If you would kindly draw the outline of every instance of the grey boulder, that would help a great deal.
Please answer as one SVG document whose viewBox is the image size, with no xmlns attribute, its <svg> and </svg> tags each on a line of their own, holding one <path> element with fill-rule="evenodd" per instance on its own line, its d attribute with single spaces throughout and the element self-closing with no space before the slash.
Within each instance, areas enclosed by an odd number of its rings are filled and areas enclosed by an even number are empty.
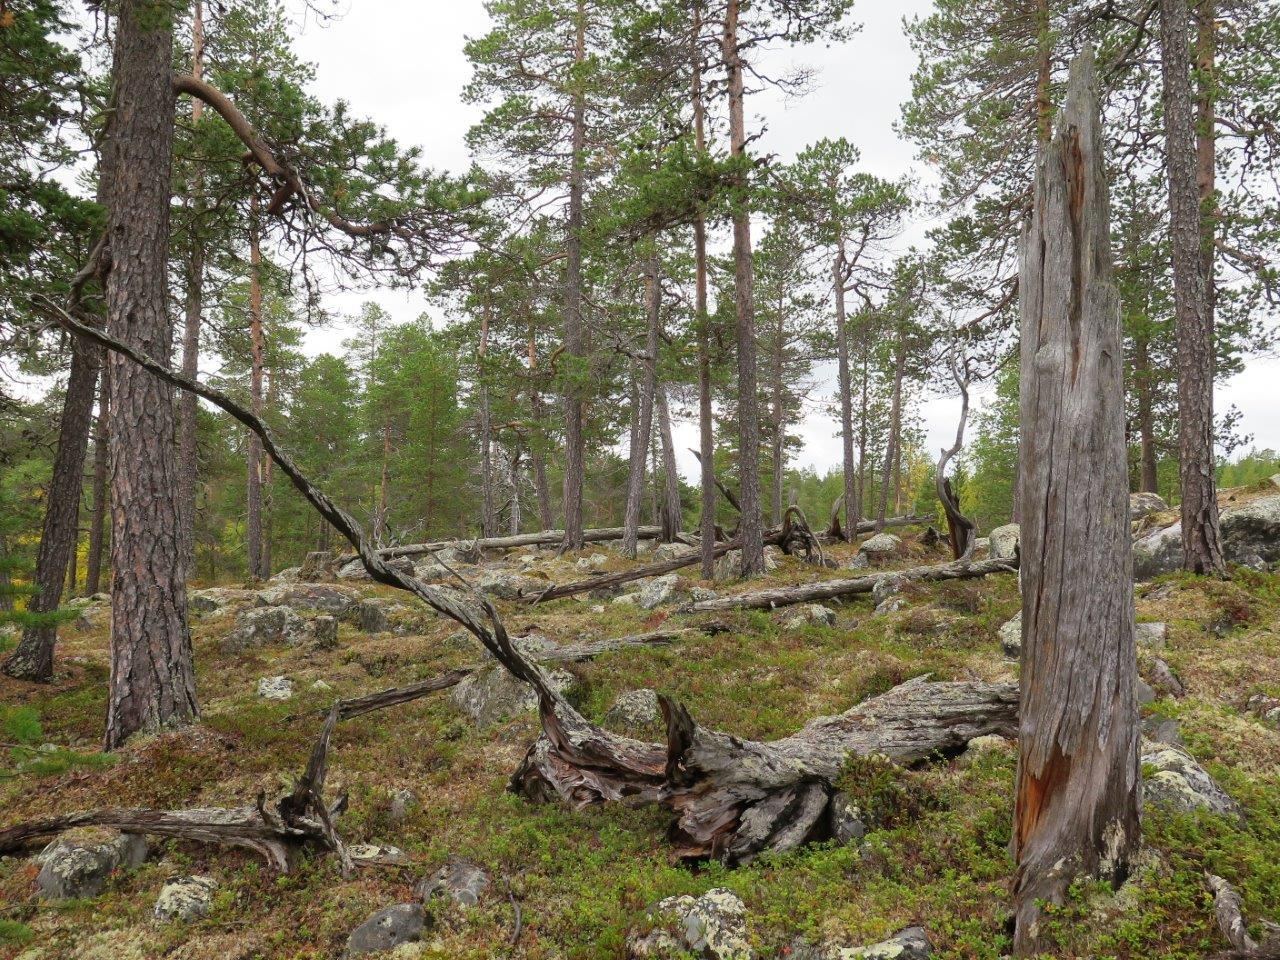
<svg viewBox="0 0 1280 960">
<path fill-rule="evenodd" d="M 425 926 L 425 917 L 422 905 L 415 903 L 406 903 L 389 907 L 375 913 L 349 935 L 344 956 L 348 958 L 390 951 L 402 944 L 420 940 Z"/>
<path fill-rule="evenodd" d="M 502 720 L 532 711 L 537 708 L 537 696 L 532 687 L 512 676 L 501 666 L 493 666 L 470 675 L 451 690 L 450 697 L 454 705 L 468 715 L 479 728 L 487 727 Z M 563 670 L 554 670 L 545 674 L 552 687 L 562 693 L 571 688 L 575 681 L 573 675 Z"/>
<path fill-rule="evenodd" d="M 989 537 L 989 556 L 993 559 L 1012 559 L 1016 556 L 1020 542 L 1020 525 L 1011 523 L 996 528 L 991 531 Z"/>
<path fill-rule="evenodd" d="M 1131 520 L 1138 520 L 1155 513 L 1165 512 L 1170 508 L 1165 500 L 1157 494 L 1148 492 L 1130 493 L 1129 502 L 1129 511 Z"/>
<path fill-rule="evenodd" d="M 1159 805 L 1185 812 L 1192 812 L 1202 809 L 1218 814 L 1241 818 L 1240 807 L 1188 752 L 1174 744 L 1143 741 L 1141 761 L 1144 768 L 1154 768 L 1154 772 L 1143 780 L 1144 800 L 1148 805 Z"/>
<path fill-rule="evenodd" d="M 490 885 L 489 875 L 483 869 L 465 860 L 451 859 L 435 873 L 421 881 L 415 888 L 415 892 L 424 902 L 436 898 L 446 899 L 459 907 L 467 908 L 477 905 Z"/>
<path fill-rule="evenodd" d="M 645 935 L 634 935 L 627 940 L 628 957 L 635 960 L 682 960 L 691 955 L 709 960 L 754 960 L 756 955 L 747 936 L 745 903 L 735 894 L 727 889 L 715 888 L 700 897 L 685 895 L 664 899 L 652 909 L 651 914 L 660 924 Z"/>
<path fill-rule="evenodd" d="M 158 921 L 166 922 L 175 920 L 192 921 L 207 915 L 211 908 L 214 894 L 217 888 L 217 882 L 206 875 L 172 877 L 161 889 L 153 909 L 153 915 Z"/>
<path fill-rule="evenodd" d="M 680 586 L 680 576 L 673 573 L 662 576 L 651 578 L 643 582 L 638 593 L 637 603 L 642 609 L 651 610 L 663 604 L 668 603 L 675 599 Z"/>
<path fill-rule="evenodd" d="M 145 838 L 136 834 L 115 833 L 94 835 L 81 839 L 63 837 L 53 841 L 35 858 L 40 867 L 36 882 L 40 895 L 46 899 L 59 900 L 97 897 L 102 891 L 108 879 L 116 870 L 137 868 L 145 859 L 149 850 Z"/>
<path fill-rule="evenodd" d="M 658 698 L 654 690 L 646 688 L 621 692 L 603 718 L 608 723 L 619 726 L 633 728 L 646 726 L 659 720 L 661 716 Z"/>
</svg>

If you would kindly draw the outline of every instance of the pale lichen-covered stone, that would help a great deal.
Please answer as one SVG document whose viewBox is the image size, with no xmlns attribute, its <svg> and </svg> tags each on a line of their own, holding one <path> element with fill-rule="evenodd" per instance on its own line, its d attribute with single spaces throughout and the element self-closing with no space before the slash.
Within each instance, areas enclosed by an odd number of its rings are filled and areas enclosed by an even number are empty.
<svg viewBox="0 0 1280 960">
<path fill-rule="evenodd" d="M 682 960 L 690 955 L 708 960 L 754 960 L 756 955 L 747 937 L 745 904 L 735 893 L 717 887 L 698 897 L 687 895 L 668 898 L 658 903 L 651 912 L 664 924 L 642 936 L 634 936 L 628 939 L 628 956 L 634 960 Z"/>
<path fill-rule="evenodd" d="M 282 701 L 289 700 L 293 694 L 293 682 L 287 676 L 260 677 L 257 687 L 258 696 L 264 699 L 274 701 Z"/>
<path fill-rule="evenodd" d="M 1013 559 L 1018 550 L 1020 541 L 1020 526 L 1016 524 L 1007 524 L 991 530 L 989 537 L 989 556 L 993 559 Z"/>
<path fill-rule="evenodd" d="M 450 697 L 455 706 L 471 717 L 478 727 L 487 727 L 501 720 L 534 710 L 537 706 L 537 695 L 529 685 L 515 678 L 502 667 L 496 666 L 471 674 L 451 690 Z M 547 678 L 552 687 L 563 693 L 573 686 L 575 679 L 569 672 L 561 670 L 547 672 Z"/>
<path fill-rule="evenodd" d="M 218 886 L 215 880 L 207 876 L 194 875 L 171 878 L 161 889 L 153 909 L 154 918 L 161 921 L 181 920 L 190 921 L 206 916 L 212 905 L 213 896 Z"/>
<path fill-rule="evenodd" d="M 638 593 L 637 603 L 642 609 L 651 610 L 663 604 L 674 600 L 680 587 L 680 578 L 678 574 L 673 573 L 644 580 Z"/>
<path fill-rule="evenodd" d="M 65 835 L 53 841 L 35 859 L 41 868 L 35 880 L 41 897 L 57 900 L 95 897 L 101 893 L 108 879 L 116 870 L 136 868 L 145 860 L 148 849 L 146 839 L 139 835 L 91 829 L 82 832 Z"/>
<path fill-rule="evenodd" d="M 656 691 L 646 688 L 622 692 L 604 716 L 606 723 L 630 728 L 641 727 L 661 719 L 659 704 Z"/>
<path fill-rule="evenodd" d="M 1242 816 L 1239 806 L 1189 753 L 1171 744 L 1144 741 L 1141 759 L 1143 767 L 1155 769 L 1144 781 L 1144 798 L 1146 803 L 1164 805 L 1187 812 L 1204 809 L 1221 815 Z"/>
<path fill-rule="evenodd" d="M 1005 623 L 999 628 L 999 637 L 1003 654 L 1007 658 L 1015 660 L 1020 659 L 1022 646 L 1022 616 L 1020 611 L 1016 616 Z"/>
<path fill-rule="evenodd" d="M 901 550 L 902 544 L 901 538 L 895 535 L 887 533 L 880 533 L 868 539 L 860 546 L 859 553 L 873 559 L 880 559 L 895 555 Z"/>
<path fill-rule="evenodd" d="M 835 626 L 837 619 L 835 612 L 824 605 L 818 604 L 806 604 L 793 609 L 784 619 L 784 626 L 794 629 L 810 625 L 827 626 Z"/>
<path fill-rule="evenodd" d="M 348 939 L 344 957 L 349 958 L 390 951 L 403 944 L 419 941 L 426 923 L 422 905 L 415 903 L 397 905 L 378 911 L 351 933 Z"/>
</svg>

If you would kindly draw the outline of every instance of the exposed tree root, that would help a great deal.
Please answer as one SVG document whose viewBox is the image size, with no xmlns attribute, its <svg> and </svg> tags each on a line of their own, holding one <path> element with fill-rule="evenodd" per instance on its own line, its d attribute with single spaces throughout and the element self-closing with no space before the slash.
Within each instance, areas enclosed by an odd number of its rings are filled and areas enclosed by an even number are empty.
<svg viewBox="0 0 1280 960">
<path fill-rule="evenodd" d="M 511 789 L 537 800 L 558 799 L 577 809 L 605 801 L 658 802 L 676 815 L 668 834 L 679 855 L 689 858 L 718 858 L 730 863 L 745 863 L 764 850 L 783 851 L 826 835 L 829 828 L 827 812 L 834 784 L 849 757 L 882 754 L 907 765 L 935 755 L 958 751 L 974 737 L 991 733 L 1010 734 L 1016 729 L 1018 692 L 1016 684 L 932 683 L 918 677 L 839 715 L 815 719 L 793 736 L 764 744 L 699 727 L 685 708 L 666 697 L 660 699 L 667 726 L 666 744 L 649 744 L 616 735 L 584 722 L 547 700 L 542 705 L 544 735 L 532 746 L 510 783 Z"/>
<path fill-rule="evenodd" d="M 1246 922 L 1242 914 L 1240 895 L 1229 882 L 1218 876 L 1206 872 L 1206 882 L 1214 897 L 1214 912 L 1220 930 L 1231 946 L 1231 950 L 1214 955 L 1214 960 L 1277 960 L 1280 956 L 1280 927 L 1270 923 L 1270 934 L 1266 942 L 1260 945 L 1248 933 Z"/>
<path fill-rule="evenodd" d="M 887 571 L 851 579 L 830 580 L 816 583 L 769 589 L 733 596 L 720 597 L 692 603 L 688 609 L 694 612 L 708 612 L 738 609 L 771 609 L 798 603 L 813 602 L 873 592 L 878 584 L 885 581 L 897 581 L 901 583 L 976 578 L 998 573 L 1014 572 L 1018 569 L 1015 560 L 992 559 L 975 562 L 964 561 L 911 568 L 905 570 Z"/>
</svg>

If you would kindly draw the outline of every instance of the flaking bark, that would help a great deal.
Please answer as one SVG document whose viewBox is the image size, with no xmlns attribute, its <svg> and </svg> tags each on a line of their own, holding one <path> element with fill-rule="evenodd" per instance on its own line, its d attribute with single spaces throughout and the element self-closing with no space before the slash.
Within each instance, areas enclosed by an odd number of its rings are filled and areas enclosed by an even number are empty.
<svg viewBox="0 0 1280 960">
<path fill-rule="evenodd" d="M 1020 479 L 1022 495 L 1021 558 L 1023 607 L 1022 698 L 1013 849 L 1018 864 L 1014 892 L 1016 953 L 1027 956 L 1045 949 L 1041 904 L 1064 904 L 1070 882 L 1083 875 L 1121 882 L 1139 842 L 1140 791 L 1132 573 L 1123 395 L 1123 351 L 1118 293 L 1112 281 L 1108 199 L 1103 170 L 1103 148 L 1092 53 L 1076 60 L 1055 135 L 1038 164 L 1032 219 L 1024 238 L 1020 288 L 1022 322 Z"/>
</svg>

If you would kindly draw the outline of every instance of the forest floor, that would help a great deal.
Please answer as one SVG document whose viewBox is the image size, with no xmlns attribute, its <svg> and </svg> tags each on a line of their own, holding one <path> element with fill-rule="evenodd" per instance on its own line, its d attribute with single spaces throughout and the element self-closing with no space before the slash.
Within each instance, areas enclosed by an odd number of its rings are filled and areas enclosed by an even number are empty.
<svg viewBox="0 0 1280 960">
<path fill-rule="evenodd" d="M 878 941 L 913 923 L 926 927 L 938 958 L 996 958 L 1007 951 L 1012 864 L 1008 851 L 1016 754 L 1003 748 L 875 778 L 862 799 L 881 821 L 860 844 L 820 843 L 737 868 L 672 862 L 662 810 L 613 804 L 577 812 L 512 796 L 505 784 L 540 728 L 532 712 L 480 729 L 444 693 L 340 724 L 331 753 L 330 794 L 348 791 L 351 805 L 337 825 L 346 842 L 392 844 L 409 855 L 405 866 L 364 868 L 344 881 L 335 857 L 315 853 L 290 875 L 276 875 L 248 850 L 157 840 L 143 866 L 116 874 L 98 898 L 55 902 L 37 899 L 31 860 L 0 858 L 0 958 L 105 960 L 339 957 L 351 931 L 381 907 L 413 900 L 412 886 L 451 856 L 473 861 L 494 877 L 489 896 L 463 917 L 441 914 L 406 958 L 619 958 L 655 900 L 727 887 L 747 903 L 749 935 L 759 957 L 785 956 L 796 937 L 855 945 Z M 45 688 L 0 681 L 8 769 L 0 769 L 0 824 L 99 806 L 240 805 L 292 785 L 332 700 L 419 680 L 480 659 L 454 623 L 433 616 L 413 634 L 366 634 L 343 622 L 336 650 L 278 645 L 224 654 L 220 642 L 236 625 L 231 611 L 192 616 L 202 718 L 199 727 L 140 740 L 112 757 L 96 753 L 105 713 L 107 641 L 104 610 L 63 631 L 56 684 Z M 1145 850 L 1134 876 L 1120 891 L 1083 884 L 1053 924 L 1058 956 L 1199 958 L 1224 948 L 1203 879 L 1206 869 L 1237 885 L 1248 919 L 1275 918 L 1280 901 L 1280 731 L 1242 709 L 1252 694 L 1280 697 L 1280 575 L 1240 570 L 1227 582 L 1172 575 L 1138 586 L 1138 619 L 1169 624 L 1165 658 L 1187 686 L 1185 699 L 1160 698 L 1143 711 L 1179 719 L 1187 748 L 1242 807 L 1245 819 L 1147 809 L 1144 819 Z M 600 722 L 619 693 L 651 687 L 683 701 L 701 724 L 753 739 L 776 738 L 919 674 L 941 679 L 1014 679 L 1018 665 L 1003 658 L 997 630 L 1020 608 L 1015 575 L 910 587 L 903 610 L 876 615 L 870 596 L 835 605 L 836 625 L 783 626 L 787 612 L 716 614 L 732 628 L 712 635 L 692 632 L 670 646 L 621 650 L 575 666 L 571 699 L 587 717 Z M 536 631 L 563 645 L 710 618 L 582 598 L 538 606 L 498 603 L 512 635 Z M 177 874 L 207 874 L 219 884 L 207 918 L 159 923 L 151 914 L 160 886 Z M 774 586 L 847 575 L 785 559 L 763 581 Z M 293 699 L 271 703 L 257 696 L 258 678 L 282 674 L 294 681 Z M 392 816 L 393 795 L 407 787 L 421 800 L 400 819 Z M 571 579 L 573 557 L 557 560 L 537 561 L 558 580 Z M 928 551 L 914 545 L 894 566 L 918 565 Z M 616 571 L 631 562 L 591 547 Z M 723 593 L 749 589 L 757 583 L 710 585 Z M 513 948 L 514 902 L 519 904 L 522 930 Z M 363 584 L 365 596 L 393 596 L 391 590 Z M 660 741 L 653 723 L 630 734 Z M 844 567 L 854 547 L 829 550 Z M 34 758 L 21 744 L 49 744 Z"/>
</svg>

